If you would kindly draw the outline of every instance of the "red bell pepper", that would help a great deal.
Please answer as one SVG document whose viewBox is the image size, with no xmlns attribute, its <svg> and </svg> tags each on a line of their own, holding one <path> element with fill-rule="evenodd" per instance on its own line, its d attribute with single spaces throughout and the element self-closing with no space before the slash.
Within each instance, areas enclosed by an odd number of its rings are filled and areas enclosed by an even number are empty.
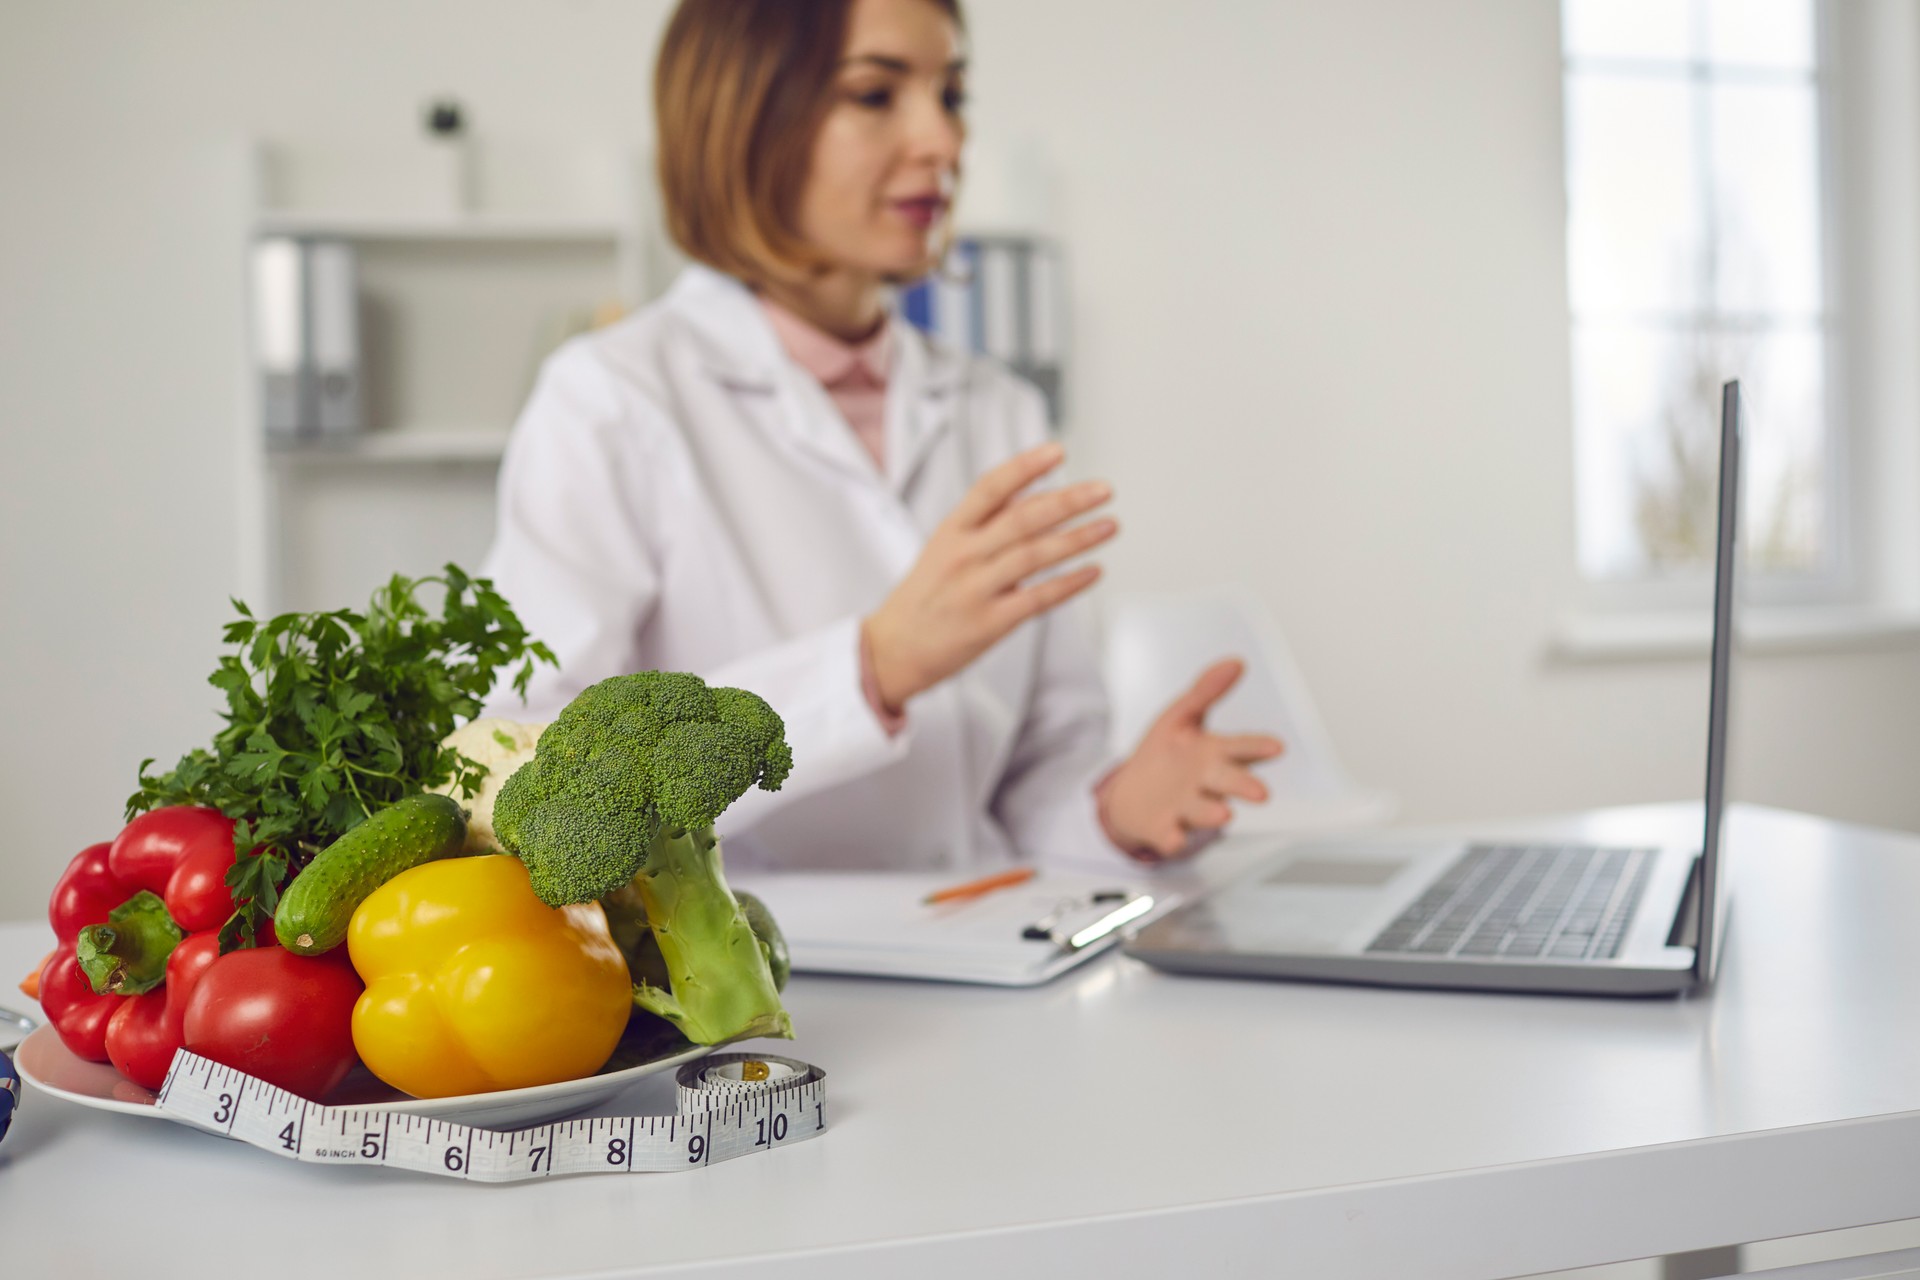
<svg viewBox="0 0 1920 1280">
<path fill-rule="evenodd" d="M 219 937 L 216 929 L 188 936 L 173 949 L 166 963 L 164 986 L 120 1000 L 108 1024 L 104 1039 L 107 1056 L 124 1077 L 141 1086 L 156 1091 L 164 1080 L 176 1051 L 183 1047 L 185 1010 L 200 978 L 219 957 Z"/>
<path fill-rule="evenodd" d="M 218 929 L 234 909 L 223 878 L 233 859 L 233 822 L 213 809 L 173 805 L 136 817 L 111 844 L 92 845 L 76 856 L 55 886 L 48 915 L 60 946 L 41 971 L 39 1000 L 69 1051 L 90 1061 L 133 1061 L 150 1057 L 134 1050 L 135 1030 L 167 1025 L 165 993 L 151 990 L 172 974 L 170 956 L 184 934 Z M 196 973 L 217 953 L 217 935 L 189 952 L 188 960 L 207 948 Z M 118 1055 L 109 1040 L 127 1037 Z M 129 1004 L 141 1001 L 146 1004 L 137 1017 Z M 110 1030 L 116 1021 L 125 1029 L 117 1036 Z M 187 992 L 177 1000 L 182 1014 Z M 149 1070 L 139 1073 L 159 1083 Z"/>
<path fill-rule="evenodd" d="M 48 913 L 59 946 L 41 970 L 39 999 L 47 1016 L 69 1050 L 85 1060 L 103 1062 L 108 1060 L 105 1044 L 106 1025 L 121 1002 L 117 995 L 95 993 L 79 966 L 76 949 L 78 935 L 84 927 L 105 921 L 109 913 L 129 896 L 108 868 L 109 843 L 88 846 L 72 860 L 54 888 Z"/>
<path fill-rule="evenodd" d="M 135 891 L 146 890 L 161 896 L 174 920 L 189 934 L 220 927 L 235 909 L 224 878 L 234 861 L 234 821 L 211 808 L 191 806 L 167 806 L 136 816 L 113 841 L 109 856 L 110 872 L 127 889 L 120 901 Z"/>
<path fill-rule="evenodd" d="M 169 914 L 162 899 L 150 891 L 140 890 L 109 912 L 104 922 L 88 925 L 78 932 L 75 949 L 80 968 L 95 993 L 134 996 L 150 991 L 165 981 L 167 959 L 185 935 Z"/>
</svg>

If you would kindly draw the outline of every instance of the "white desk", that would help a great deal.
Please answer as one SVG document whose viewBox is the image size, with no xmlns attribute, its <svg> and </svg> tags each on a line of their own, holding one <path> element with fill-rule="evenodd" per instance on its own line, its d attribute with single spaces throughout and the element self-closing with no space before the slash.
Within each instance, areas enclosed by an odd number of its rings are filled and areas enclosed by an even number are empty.
<svg viewBox="0 0 1920 1280">
<path fill-rule="evenodd" d="M 800 976 L 787 993 L 800 1038 L 791 1051 L 828 1069 L 831 1130 L 819 1140 L 695 1173 L 477 1187 L 392 1173 L 308 1168 L 167 1124 L 87 1111 L 30 1091 L 0 1152 L 0 1269 L 10 1276 L 204 1276 L 215 1254 L 281 1280 L 348 1274 L 469 1277 L 606 1276 L 707 1265 L 700 1276 L 867 1277 L 1055 1274 L 1473 1278 L 1517 1275 L 1920 1215 L 1920 839 L 1754 809 L 1735 827 L 1745 863 L 1721 987 L 1710 999 L 1635 1001 L 1426 993 L 1169 977 L 1114 955 L 1043 989 L 1015 991 Z M 1691 831 L 1690 810 L 1663 806 L 1510 826 L 1508 831 L 1641 839 Z M 42 926 L 0 925 L 0 977 L 26 971 L 48 941 Z M 669 1110 L 669 1089 L 650 1080 L 612 1110 Z M 1211 856 L 1214 877 L 1250 856 L 1232 843 Z"/>
</svg>

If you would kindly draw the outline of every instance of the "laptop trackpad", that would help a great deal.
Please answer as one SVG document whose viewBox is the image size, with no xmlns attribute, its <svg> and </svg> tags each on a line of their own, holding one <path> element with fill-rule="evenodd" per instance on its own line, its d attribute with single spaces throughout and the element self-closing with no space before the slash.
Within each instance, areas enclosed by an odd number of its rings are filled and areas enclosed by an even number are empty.
<svg viewBox="0 0 1920 1280">
<path fill-rule="evenodd" d="M 1420 850 L 1375 846 L 1349 849 L 1301 849 L 1254 880 L 1229 889 L 1206 901 L 1201 911 L 1207 918 L 1211 934 L 1224 949 L 1243 952 L 1336 953 L 1360 947 L 1381 928 L 1408 891 L 1406 877 L 1424 861 Z"/>
<path fill-rule="evenodd" d="M 1404 860 L 1317 859 L 1308 857 L 1293 860 L 1264 878 L 1264 883 L 1279 886 L 1377 887 L 1386 884 L 1409 864 Z"/>
</svg>

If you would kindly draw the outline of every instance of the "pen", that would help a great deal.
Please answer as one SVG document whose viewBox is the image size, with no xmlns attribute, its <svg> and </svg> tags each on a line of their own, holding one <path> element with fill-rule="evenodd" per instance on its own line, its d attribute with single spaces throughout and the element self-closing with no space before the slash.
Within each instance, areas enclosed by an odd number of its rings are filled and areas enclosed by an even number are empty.
<svg viewBox="0 0 1920 1280">
<path fill-rule="evenodd" d="M 1029 867 L 1011 870 L 935 891 L 922 899 L 923 905 L 931 905 L 951 901 L 975 898 L 998 889 L 1025 883 L 1036 875 L 1035 869 Z"/>
</svg>

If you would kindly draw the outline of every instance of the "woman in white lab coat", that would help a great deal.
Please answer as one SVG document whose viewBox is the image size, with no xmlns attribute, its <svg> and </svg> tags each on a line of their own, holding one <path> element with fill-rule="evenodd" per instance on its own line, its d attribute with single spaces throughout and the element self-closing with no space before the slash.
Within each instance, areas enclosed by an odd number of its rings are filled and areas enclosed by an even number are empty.
<svg viewBox="0 0 1920 1280">
<path fill-rule="evenodd" d="M 1096 565 L 1054 571 L 1114 535 L 1111 518 L 1082 519 L 1109 499 L 1105 485 L 1037 486 L 1060 462 L 1036 391 L 995 363 L 936 346 L 889 311 L 891 286 L 931 270 L 943 251 L 963 132 L 960 17 L 953 0 L 683 0 L 664 37 L 655 82 L 661 182 L 669 229 L 694 262 L 662 299 L 612 327 L 569 343 L 547 361 L 506 452 L 489 574 L 562 665 L 537 676 L 524 708 L 508 693 L 491 709 L 522 718 L 547 719 L 585 686 L 611 675 L 650 668 L 685 670 L 760 694 L 784 717 L 796 767 L 779 793 L 750 792 L 720 819 L 731 866 L 961 869 L 1013 859 L 1081 862 L 1178 856 L 1229 819 L 1226 797 L 1265 798 L 1246 765 L 1280 751 L 1272 738 L 1209 735 L 1202 716 L 1239 674 L 1234 662 L 1212 667 L 1122 762 L 1107 756 L 1105 700 L 1078 596 L 1099 577 Z"/>
</svg>

